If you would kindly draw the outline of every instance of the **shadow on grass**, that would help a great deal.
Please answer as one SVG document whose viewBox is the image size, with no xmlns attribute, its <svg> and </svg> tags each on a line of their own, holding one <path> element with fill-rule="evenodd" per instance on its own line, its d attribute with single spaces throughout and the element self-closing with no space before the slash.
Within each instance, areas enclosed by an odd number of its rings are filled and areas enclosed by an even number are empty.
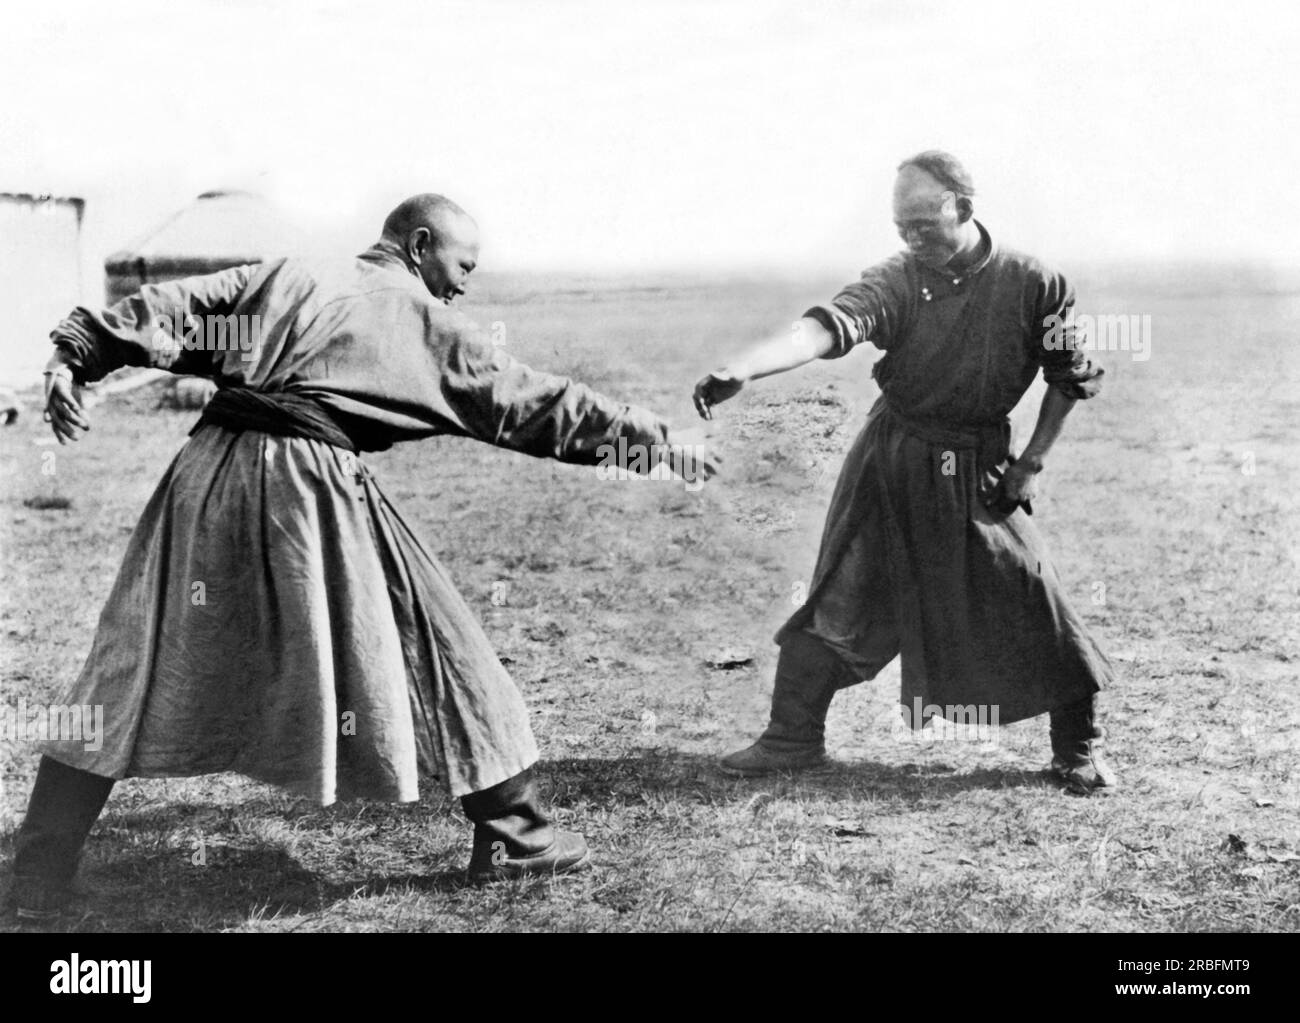
<svg viewBox="0 0 1300 1023">
<path fill-rule="evenodd" d="M 457 865 L 467 851 L 454 837 L 457 822 L 448 815 L 446 801 L 438 798 L 418 805 L 344 803 L 328 808 L 310 807 L 286 797 L 282 802 L 253 797 L 241 805 L 216 806 L 189 800 L 116 807 L 111 803 L 90 837 L 74 889 L 78 894 L 70 911 L 54 923 L 29 925 L 32 930 L 173 932 L 216 931 L 289 917 L 312 917 L 348 900 L 429 895 L 451 897 L 470 886 Z M 383 856 L 369 856 L 348 842 L 335 840 L 333 829 L 357 813 L 379 821 L 372 838 L 378 846 L 393 845 Z M 14 835 L 0 841 L 0 931 L 22 930 L 10 900 Z M 195 821 L 207 818 L 202 863 L 189 836 L 194 833 Z M 286 838 L 258 833 L 260 828 L 285 829 Z"/>
<path fill-rule="evenodd" d="M 868 761 L 840 761 L 820 769 L 780 773 L 754 778 L 737 778 L 721 771 L 714 756 L 656 750 L 620 759 L 562 759 L 545 762 L 538 772 L 550 782 L 551 799 L 561 807 L 570 801 L 586 800 L 603 805 L 650 796 L 662 799 L 677 798 L 695 802 L 722 803 L 733 800 L 746 801 L 757 790 L 779 789 L 783 794 L 826 799 L 897 798 L 907 802 L 932 802 L 973 790 L 1016 788 L 1061 788 L 1051 772 L 997 768 L 961 770 L 942 763 L 891 765 Z"/>
<path fill-rule="evenodd" d="M 62 931 L 215 931 L 281 918 L 322 913 L 335 904 L 357 899 L 420 895 L 450 896 L 469 887 L 462 870 L 443 868 L 421 873 L 398 872 L 332 880 L 304 866 L 284 849 L 268 846 L 245 849 L 224 849 L 202 869 L 189 868 L 175 856 L 144 855 L 112 849 L 93 849 L 98 862 L 83 867 L 76 886 L 79 893 L 72 911 L 52 925 L 32 925 L 31 929 Z M 8 905 L 0 930 L 21 930 Z M 0 869 L 4 876 L 4 902 L 8 902 L 10 863 Z"/>
<path fill-rule="evenodd" d="M 109 810 L 92 840 L 83 885 L 91 895 L 84 910 L 45 930 L 208 931 L 325 912 L 338 903 L 367 898 L 429 896 L 451 899 L 470 888 L 461 869 L 450 865 L 465 851 L 458 847 L 431 851 L 428 871 L 412 872 L 413 854 L 385 858 L 395 868 L 385 874 L 359 862 L 348 862 L 345 844 L 332 855 L 331 810 L 311 811 L 254 798 L 238 809 L 242 825 L 215 845 L 200 869 L 186 852 L 160 846 L 167 836 L 184 831 L 209 808 L 188 801 L 150 805 L 139 809 Z M 1057 787 L 1048 772 L 983 769 L 960 771 L 943 764 L 886 765 L 873 762 L 841 762 L 820 770 L 743 780 L 723 774 L 712 756 L 671 751 L 651 750 L 623 758 L 567 758 L 542 762 L 537 771 L 550 803 L 562 812 L 579 804 L 616 811 L 652 800 L 712 805 L 743 804 L 760 790 L 783 796 L 836 800 L 897 798 L 910 803 L 931 802 L 982 789 Z M 437 798 L 417 808 L 367 805 L 362 812 L 384 820 L 372 839 L 378 845 L 407 846 L 411 827 L 434 823 L 454 827 L 447 801 Z M 272 838 L 259 838 L 249 830 L 258 822 L 296 822 L 314 844 L 310 862 L 333 861 L 314 870 Z M 8 836 L 1 874 L 7 883 L 12 861 L 12 836 Z M 11 915 L 0 923 L 0 931 L 16 928 Z"/>
</svg>

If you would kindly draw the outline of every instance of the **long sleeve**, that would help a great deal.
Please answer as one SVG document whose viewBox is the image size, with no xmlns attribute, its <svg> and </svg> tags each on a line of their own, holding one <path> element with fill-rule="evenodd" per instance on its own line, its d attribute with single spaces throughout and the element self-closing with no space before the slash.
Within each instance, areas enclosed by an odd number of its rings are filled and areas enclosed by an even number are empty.
<svg viewBox="0 0 1300 1023">
<path fill-rule="evenodd" d="M 881 350 L 888 350 L 901 331 L 908 304 L 908 277 L 905 258 L 900 254 L 863 271 L 859 280 L 843 288 L 830 303 L 811 308 L 803 315 L 817 320 L 830 332 L 834 340 L 834 346 L 824 358 L 832 359 L 842 357 L 863 341 L 870 341 Z"/>
<path fill-rule="evenodd" d="M 241 266 L 210 274 L 159 284 L 149 284 L 107 309 L 79 306 L 51 332 L 51 340 L 67 357 L 78 383 L 93 382 L 124 366 L 153 366 L 181 373 L 204 375 L 211 373 L 221 346 L 237 343 L 230 331 L 243 329 L 226 321 L 250 278 L 251 266 Z"/>
<path fill-rule="evenodd" d="M 1039 283 L 1036 295 L 1036 311 L 1032 323 L 1036 325 L 1033 340 L 1034 356 L 1041 366 L 1047 384 L 1073 399 L 1089 399 L 1100 391 L 1104 369 L 1097 360 L 1090 358 L 1085 339 L 1080 337 L 1073 318 L 1074 290 L 1061 274 L 1047 273 Z"/>
<path fill-rule="evenodd" d="M 667 443 L 667 425 L 650 411 L 616 401 L 568 378 L 531 369 L 488 340 L 482 330 L 464 317 L 456 317 L 454 336 L 442 338 L 441 397 L 467 434 L 488 443 L 534 455 L 579 464 L 597 464 L 602 461 L 601 447 L 626 440 L 625 448 L 637 445 L 647 448 Z"/>
<path fill-rule="evenodd" d="M 355 434 L 362 450 L 380 450 L 396 442 L 438 435 L 464 436 L 537 456 L 584 464 L 605 464 L 604 444 L 651 446 L 666 443 L 667 425 L 648 411 L 613 400 L 564 377 L 537 371 L 517 361 L 463 313 L 431 297 L 419 279 L 382 253 L 368 253 L 354 262 L 275 260 L 254 268 L 250 279 L 235 274 L 177 282 L 189 308 L 199 312 L 232 308 L 236 319 L 259 317 L 259 341 L 244 359 L 244 352 L 183 352 L 173 370 L 215 374 L 223 385 L 268 392 L 288 391 L 319 401 Z M 148 330 L 126 329 L 116 308 L 111 339 L 89 350 L 88 358 L 103 361 L 105 352 L 126 352 L 144 364 L 152 355 Z M 154 301 L 147 301 L 130 323 L 149 321 Z M 195 358 L 207 355 L 207 367 L 193 368 Z"/>
</svg>

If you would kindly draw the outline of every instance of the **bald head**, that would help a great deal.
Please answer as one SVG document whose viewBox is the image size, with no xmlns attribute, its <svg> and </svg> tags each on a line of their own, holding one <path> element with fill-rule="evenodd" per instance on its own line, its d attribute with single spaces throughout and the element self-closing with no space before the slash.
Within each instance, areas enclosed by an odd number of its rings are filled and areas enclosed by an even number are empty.
<svg viewBox="0 0 1300 1023">
<path fill-rule="evenodd" d="M 383 226 L 383 236 L 399 243 L 403 243 L 414 229 L 422 227 L 439 234 L 454 229 L 458 220 L 473 220 L 460 206 L 444 196 L 434 193 L 424 193 L 410 197 L 397 206 L 387 217 Z"/>
<path fill-rule="evenodd" d="M 436 193 L 424 193 L 410 197 L 395 208 L 386 219 L 383 227 L 382 242 L 400 255 L 411 271 L 419 276 L 432 295 L 446 304 L 464 292 L 467 279 L 477 264 L 479 244 L 477 224 L 463 209 L 450 199 Z"/>
</svg>

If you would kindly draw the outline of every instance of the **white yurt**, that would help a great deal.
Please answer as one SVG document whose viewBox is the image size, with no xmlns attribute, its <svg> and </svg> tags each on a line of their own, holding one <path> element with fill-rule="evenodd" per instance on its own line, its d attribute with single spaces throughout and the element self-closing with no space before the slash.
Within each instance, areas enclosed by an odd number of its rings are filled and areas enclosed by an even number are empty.
<svg viewBox="0 0 1300 1023">
<path fill-rule="evenodd" d="M 0 306 L 5 312 L 0 318 L 0 389 L 23 389 L 39 385 L 43 368 L 51 352 L 49 331 L 77 304 L 83 300 L 82 257 L 82 225 L 85 203 L 80 198 L 22 193 L 0 193 Z"/>
<path fill-rule="evenodd" d="M 305 232 L 290 218 L 263 197 L 253 192 L 234 190 L 206 191 L 160 224 L 105 260 L 107 302 L 112 303 L 140 288 L 140 284 L 161 282 L 304 252 L 307 244 Z"/>
</svg>

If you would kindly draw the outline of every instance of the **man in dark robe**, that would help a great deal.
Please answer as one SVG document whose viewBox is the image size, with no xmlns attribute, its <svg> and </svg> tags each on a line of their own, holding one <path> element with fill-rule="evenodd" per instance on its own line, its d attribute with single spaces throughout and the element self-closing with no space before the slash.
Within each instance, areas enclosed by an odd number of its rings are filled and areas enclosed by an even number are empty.
<svg viewBox="0 0 1300 1023">
<path fill-rule="evenodd" d="M 16 909 L 29 919 L 57 913 L 76 868 L 79 852 L 116 779 L 238 772 L 329 804 L 339 797 L 416 801 L 420 775 L 439 777 L 475 825 L 470 878 L 482 880 L 566 871 L 588 862 L 583 836 L 553 828 L 542 810 L 529 769 L 538 757 L 524 701 L 449 577 L 385 498 L 357 453 L 442 434 L 466 436 L 540 457 L 582 464 L 606 464 L 613 449 L 649 468 L 648 455 L 688 479 L 709 477 L 715 464 L 698 446 L 673 445 L 661 418 L 519 363 L 451 305 L 478 262 L 478 227 L 457 205 L 428 193 L 403 202 L 387 219 L 379 242 L 355 259 L 320 263 L 280 260 L 144 288 L 108 310 L 77 309 L 51 334 L 57 350 L 47 373 L 47 417 L 62 443 L 90 428 L 74 389 L 124 365 L 152 365 L 213 378 L 220 388 L 153 495 L 129 544 L 83 672 L 61 703 L 105 708 L 104 730 L 97 747 L 64 738 L 47 743 L 14 857 Z M 252 325 L 256 343 L 232 343 L 228 333 Z"/>
<path fill-rule="evenodd" d="M 795 368 L 817 358 L 837 358 L 866 340 L 885 352 L 872 371 L 882 393 L 847 457 L 832 499 L 807 600 L 776 635 L 780 648 L 769 726 L 755 744 L 722 759 L 723 770 L 747 776 L 824 764 L 824 721 L 835 691 L 873 677 L 896 656 L 902 656 L 902 706 L 916 729 L 931 717 L 983 707 L 1000 725 L 1049 713 L 1054 769 L 1072 791 L 1089 792 L 1118 783 L 1102 756 L 1095 695 L 1111 681 L 1111 668 L 1066 597 L 1030 515 L 1038 474 L 1074 403 L 1097 394 L 1103 373 L 1071 330 L 1074 293 L 1063 277 L 1024 255 L 998 244 L 974 217 L 973 185 L 962 164 L 949 154 L 928 150 L 900 164 L 894 195 L 894 222 L 908 249 L 867 270 L 826 305 L 808 310 L 791 335 L 754 346 L 728 367 L 703 377 L 694 393 L 702 417 L 754 379 Z M 1033 435 L 1018 458 L 1009 453 L 1009 414 L 1041 369 L 1048 386 Z"/>
</svg>

